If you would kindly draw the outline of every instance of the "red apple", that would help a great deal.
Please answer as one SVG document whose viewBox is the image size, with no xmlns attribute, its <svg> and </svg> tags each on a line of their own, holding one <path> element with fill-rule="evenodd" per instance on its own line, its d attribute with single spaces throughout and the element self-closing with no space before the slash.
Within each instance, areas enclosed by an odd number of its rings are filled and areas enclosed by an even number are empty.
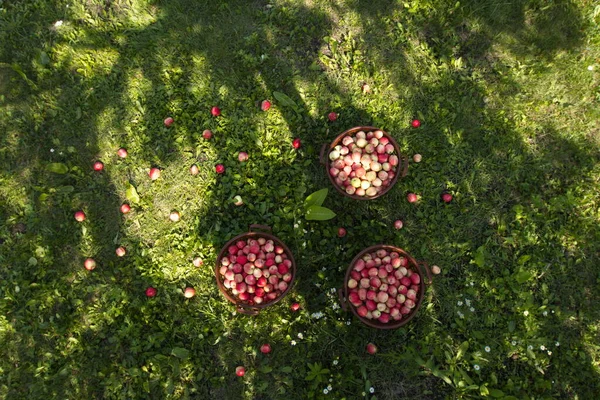
<svg viewBox="0 0 600 400">
<path fill-rule="evenodd" d="M 366 347 L 367 352 L 372 355 L 376 353 L 378 349 L 377 348 L 374 344 L 370 343 L 368 343 Z"/>
<path fill-rule="evenodd" d="M 415 154 L 413 157 L 413 161 L 417 163 L 421 162 L 422 158 L 421 154 Z"/>
<path fill-rule="evenodd" d="M 340 238 L 345 236 L 347 232 L 345 228 L 341 227 L 338 230 L 338 237 L 340 237 Z"/>
<path fill-rule="evenodd" d="M 120 211 L 124 214 L 126 214 L 130 212 L 131 208 L 129 204 L 125 203 L 123 203 L 120 208 Z"/>
<path fill-rule="evenodd" d="M 126 149 L 124 148 L 119 148 L 117 152 L 117 155 L 121 158 L 126 158 L 128 155 L 128 153 Z"/>
<path fill-rule="evenodd" d="M 160 169 L 156 168 L 151 168 L 149 172 L 149 176 L 152 181 L 157 180 L 160 176 L 161 172 Z"/>
<path fill-rule="evenodd" d="M 415 128 L 416 128 L 420 127 L 421 123 L 418 119 L 414 119 L 411 123 L 412 127 Z"/>
<path fill-rule="evenodd" d="M 184 293 L 184 297 L 187 298 L 191 298 L 195 296 L 196 292 L 194 288 L 190 287 L 186 287 Z"/>
<path fill-rule="evenodd" d="M 213 134 L 212 131 L 208 130 L 204 130 L 202 135 L 204 139 L 209 140 L 211 139 Z"/>
<path fill-rule="evenodd" d="M 225 171 L 225 167 L 221 164 L 217 164 L 215 167 L 215 171 L 219 174 L 223 174 Z"/>
<path fill-rule="evenodd" d="M 167 127 L 169 127 L 174 123 L 174 119 L 171 117 L 167 117 L 164 121 L 164 125 Z"/>
<path fill-rule="evenodd" d="M 211 115 L 215 117 L 220 116 L 221 114 L 221 109 L 220 111 L 219 107 L 213 106 L 211 109 Z"/>
<path fill-rule="evenodd" d="M 104 164 L 100 161 L 96 161 L 93 165 L 94 172 L 95 171 L 102 171 L 104 168 Z"/>
<path fill-rule="evenodd" d="M 409 203 L 413 203 L 417 202 L 418 199 L 416 194 L 412 193 L 408 193 L 407 198 L 407 199 Z"/>
<path fill-rule="evenodd" d="M 240 162 L 244 162 L 248 160 L 249 157 L 247 153 L 242 151 L 238 153 L 238 159 Z"/>
<path fill-rule="evenodd" d="M 86 216 L 84 212 L 80 210 L 76 212 L 75 211 L 74 218 L 79 222 L 83 222 L 86 218 Z"/>
<path fill-rule="evenodd" d="M 291 308 L 292 312 L 293 310 L 294 312 L 299 310 L 300 308 L 300 304 L 298 303 L 293 303 L 290 308 Z"/>
<path fill-rule="evenodd" d="M 333 122 L 333 121 L 337 120 L 338 116 L 338 114 L 334 112 L 330 112 L 328 115 L 328 119 Z"/>
<path fill-rule="evenodd" d="M 403 221 L 399 220 L 396 220 L 394 223 L 394 228 L 397 230 L 402 229 L 403 225 Z"/>
<path fill-rule="evenodd" d="M 268 344 L 264 344 L 260 347 L 260 351 L 264 354 L 267 354 L 271 352 L 271 346 Z"/>
<path fill-rule="evenodd" d="M 292 145 L 295 149 L 299 149 L 301 146 L 301 140 L 299 138 L 295 138 L 292 143 Z"/>
<path fill-rule="evenodd" d="M 193 265 L 196 267 L 201 267 L 203 264 L 203 260 L 199 257 L 195 257 L 193 260 Z"/>
<path fill-rule="evenodd" d="M 155 297 L 157 293 L 157 289 L 156 289 L 152 287 L 148 287 L 145 292 L 146 296 L 150 298 Z"/>
<path fill-rule="evenodd" d="M 270 109 L 271 105 L 270 101 L 266 100 L 263 100 L 261 103 L 261 109 L 262 111 L 266 111 Z"/>
<path fill-rule="evenodd" d="M 95 260 L 91 258 L 87 258 L 84 262 L 84 268 L 90 271 L 94 270 L 96 268 L 96 264 Z"/>
<path fill-rule="evenodd" d="M 238 366 L 235 371 L 237 376 L 242 377 L 245 375 L 245 368 L 242 366 Z"/>
<path fill-rule="evenodd" d="M 441 196 L 443 202 L 448 203 L 450 203 L 451 202 L 453 198 L 452 194 L 448 193 L 449 192 L 444 192 Z"/>
<path fill-rule="evenodd" d="M 118 257 L 122 257 L 126 255 L 126 249 L 122 246 L 121 246 L 117 248 L 115 252 Z"/>
</svg>

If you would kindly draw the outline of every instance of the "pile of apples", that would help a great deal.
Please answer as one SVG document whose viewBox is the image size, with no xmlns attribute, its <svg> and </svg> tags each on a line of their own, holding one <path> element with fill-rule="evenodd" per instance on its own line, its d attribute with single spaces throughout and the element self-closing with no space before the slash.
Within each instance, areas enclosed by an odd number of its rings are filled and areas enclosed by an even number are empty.
<svg viewBox="0 0 600 400">
<path fill-rule="evenodd" d="M 293 279 L 292 261 L 281 245 L 276 244 L 273 240 L 260 237 L 255 239 L 239 240 L 227 248 L 227 252 L 220 258 L 219 278 L 231 295 L 241 303 L 252 305 L 266 304 L 277 300 L 282 294 L 286 292 Z"/>
<path fill-rule="evenodd" d="M 360 131 L 353 135 L 344 136 L 341 143 L 329 152 L 329 173 L 337 185 L 348 194 L 364 197 L 372 197 L 386 190 L 396 175 L 399 159 L 395 148 L 388 137 L 380 130 L 366 132 Z"/>
<path fill-rule="evenodd" d="M 412 313 L 416 306 L 419 296 L 421 278 L 420 274 L 412 269 L 407 258 L 394 251 L 389 251 L 385 249 L 379 249 L 362 256 L 352 267 L 349 278 L 346 284 L 348 291 L 348 301 L 353 306 L 360 317 L 386 324 L 406 318 Z"/>
</svg>

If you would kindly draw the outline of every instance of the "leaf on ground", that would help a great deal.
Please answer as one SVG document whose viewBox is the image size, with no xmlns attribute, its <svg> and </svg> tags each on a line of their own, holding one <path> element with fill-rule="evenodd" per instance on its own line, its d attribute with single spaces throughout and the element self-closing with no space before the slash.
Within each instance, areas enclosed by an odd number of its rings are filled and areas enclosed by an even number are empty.
<svg viewBox="0 0 600 400">
<path fill-rule="evenodd" d="M 187 349 L 183 348 L 175 347 L 174 349 L 173 347 L 171 354 L 176 357 L 182 359 L 187 359 L 189 355 L 189 351 Z"/>
<path fill-rule="evenodd" d="M 333 211 L 325 207 L 313 205 L 308 208 L 306 212 L 306 220 L 317 220 L 319 221 L 328 220 L 333 218 L 337 215 Z"/>
<path fill-rule="evenodd" d="M 326 188 L 319 190 L 309 195 L 306 199 L 304 203 L 304 207 L 307 209 L 312 206 L 314 205 L 318 206 L 322 206 L 323 203 L 328 194 L 328 190 L 329 189 Z"/>
<path fill-rule="evenodd" d="M 69 169 L 65 164 L 61 163 L 51 163 L 47 165 L 46 169 L 51 172 L 59 174 L 66 174 L 69 170 Z"/>
<path fill-rule="evenodd" d="M 279 104 L 285 107 L 289 107 L 293 109 L 294 111 L 298 113 L 299 112 L 297 104 L 289 97 L 285 94 L 281 92 L 274 91 L 273 93 L 273 97 L 277 100 Z"/>
<path fill-rule="evenodd" d="M 126 192 L 126 197 L 130 202 L 135 203 L 139 203 L 140 199 L 140 198 L 136 189 L 132 184 L 129 184 L 127 189 Z"/>
</svg>

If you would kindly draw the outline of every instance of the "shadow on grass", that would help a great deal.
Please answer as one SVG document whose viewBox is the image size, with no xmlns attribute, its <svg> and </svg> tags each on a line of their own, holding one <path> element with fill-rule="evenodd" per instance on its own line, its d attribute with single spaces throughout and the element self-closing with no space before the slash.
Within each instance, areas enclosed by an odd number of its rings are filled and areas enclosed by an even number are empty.
<svg viewBox="0 0 600 400">
<path fill-rule="evenodd" d="M 460 8 L 427 6 L 411 15 L 386 3 L 353 3 L 363 23 L 362 32 L 346 32 L 323 11 L 305 6 L 276 6 L 238 1 L 206 5 L 191 1 L 155 1 L 147 25 L 127 22 L 127 3 L 115 1 L 86 9 L 93 21 L 119 20 L 122 25 L 97 27 L 84 19 L 73 21 L 83 38 L 71 46 L 80 50 L 111 50 L 118 56 L 107 71 L 85 78 L 85 62 L 78 72 L 70 60 L 62 60 L 55 76 L 71 83 L 71 88 L 57 88 L 41 79 L 28 94 L 46 96 L 56 107 L 33 118 L 25 112 L 17 117 L 25 135 L 9 130 L 1 145 L 16 149 L 2 161 L 24 186 L 46 182 L 56 188 L 73 187 L 74 194 L 53 194 L 49 201 L 40 205 L 39 193 L 30 190 L 24 219 L 29 230 L 26 239 L 53 254 L 28 274 L 17 276 L 20 282 L 42 281 L 58 291 L 66 278 L 72 293 L 55 297 L 52 307 L 35 310 L 52 292 L 36 293 L 35 287 L 21 291 L 9 309 L 15 342 L 28 343 L 9 353 L 12 363 L 30 365 L 13 371 L 14 382 L 46 382 L 44 386 L 9 387 L 8 396 L 52 394 L 97 397 L 150 393 L 157 397 L 192 390 L 219 398 L 241 395 L 245 390 L 231 372 L 236 363 L 252 362 L 271 367 L 269 361 L 248 355 L 245 348 L 272 334 L 310 328 L 291 315 L 292 327 L 272 327 L 268 314 L 257 317 L 255 326 L 245 317 L 228 318 L 229 307 L 213 285 L 198 290 L 201 303 L 186 302 L 182 311 L 181 284 L 211 282 L 212 268 L 188 272 L 190 248 L 213 260 L 220 246 L 251 223 L 269 223 L 280 238 L 291 246 L 301 266 L 295 296 L 305 299 L 305 314 L 329 304 L 327 295 L 312 286 L 318 275 L 313 266 L 346 264 L 370 240 L 393 241 L 420 258 L 441 259 L 449 268 L 446 277 L 462 281 L 469 277 L 460 266 L 469 264 L 479 246 L 505 262 L 510 275 L 516 271 L 516 259 L 532 251 L 532 271 L 541 274 L 538 263 L 561 262 L 568 277 L 577 264 L 566 261 L 559 235 L 537 242 L 516 227 L 504 232 L 496 225 L 512 225 L 516 206 L 530 208 L 541 196 L 564 197 L 597 162 L 593 147 L 569 141 L 548 126 L 538 152 L 533 153 L 500 106 L 486 103 L 487 91 L 473 75 L 479 67 L 491 81 L 504 79 L 504 86 L 518 92 L 518 84 L 500 76 L 504 68 L 492 54 L 496 34 L 513 37 L 515 55 L 551 57 L 558 52 L 581 44 L 581 19 L 572 3 L 558 2 L 545 10 L 525 0 L 508 5 L 492 5 L 488 2 L 467 2 Z M 343 242 L 316 223 L 304 223 L 295 212 L 298 198 L 328 183 L 315 161 L 320 146 L 351 125 L 379 125 L 398 137 L 404 151 L 418 149 L 428 161 L 412 168 L 409 178 L 382 200 L 358 204 L 333 195 L 327 200 L 339 214 L 339 224 L 355 228 Z M 428 330 L 439 333 L 440 327 L 423 315 L 421 324 L 396 332 L 373 332 L 365 328 L 343 328 L 327 342 L 306 347 L 306 362 L 295 363 L 297 378 L 276 371 L 273 392 L 304 390 L 307 363 L 345 352 L 355 365 L 366 361 L 350 351 L 354 337 L 397 343 Z M 150 186 L 140 165 L 164 167 L 163 179 L 185 179 L 173 166 L 182 160 L 201 164 L 203 185 L 218 184 L 193 198 L 179 187 L 182 203 L 202 201 L 203 206 L 184 216 L 185 228 L 161 226 L 172 206 L 159 193 L 171 186 Z M 375 114 L 332 78 L 335 68 L 348 69 L 351 80 L 368 80 L 385 70 L 401 104 Z M 115 148 L 130 143 L 131 161 L 124 164 L 111 159 L 104 176 L 86 172 L 100 152 L 98 134 L 107 132 Z M 137 185 L 143 201 L 133 212 L 157 213 L 137 220 L 152 228 L 152 238 L 117 213 L 127 180 Z M 410 57 L 409 47 L 424 43 L 436 60 L 461 56 L 467 61 L 466 69 L 447 71 Z M 276 106 L 287 126 L 281 127 L 254 104 L 276 91 L 287 93 L 297 108 Z M 66 45 L 73 39 L 42 36 L 42 44 L 20 48 L 16 42 L 4 42 L 3 57 L 14 52 L 16 61 L 32 60 L 38 47 Z M 567 376 L 559 393 L 586 395 L 586 379 L 597 377 L 589 357 L 578 367 L 582 380 Z M 382 396 L 416 398 L 423 384 L 389 385 L 394 370 L 378 375 L 375 386 L 391 388 Z M 455 310 L 439 305 L 439 316 L 430 311 L 457 340 L 467 340 L 469 330 L 451 317 Z M 140 233 L 122 238 L 131 250 L 129 260 L 117 260 L 108 244 L 124 229 Z M 418 240 L 390 233 L 374 220 L 394 220 L 399 213 L 406 216 L 408 233 Z M 510 360 L 500 379 L 533 377 L 530 365 Z M 572 215 L 564 232 L 583 247 L 582 255 L 594 250 L 594 243 L 576 233 L 578 215 Z M 32 365 L 54 347 L 64 351 L 39 378 Z M 60 161 L 82 170 L 59 178 L 44 171 L 46 163 Z M 71 213 L 84 204 L 89 215 L 88 235 L 76 231 Z M 599 298 L 589 269 L 581 269 L 577 287 L 594 298 Z M 81 261 L 88 251 L 98 256 L 101 266 L 91 276 L 79 273 Z M 430 212 L 441 207 L 437 198 L 443 188 L 456 191 L 456 201 L 446 213 Z M 354 70 L 352 37 L 361 39 L 368 61 Z M 30 330 L 24 322 L 41 318 L 45 322 L 56 314 L 69 316 L 69 324 L 54 323 Z M 60 1 L 32 17 L 47 24 L 59 18 Z M 535 249 L 540 244 L 557 248 L 552 260 L 536 259 Z M 439 295 L 450 299 L 456 288 L 449 280 L 435 282 Z M 403 199 L 407 191 L 417 191 L 424 198 L 417 208 L 407 207 Z M 243 166 L 222 148 L 248 151 L 252 159 Z M 541 333 L 570 321 L 568 312 L 539 327 Z M 410 116 L 423 115 L 424 128 L 416 132 L 405 129 Z M 559 310 L 565 305 L 572 311 L 583 299 L 577 295 L 567 299 L 554 299 Z M 331 63 L 326 65 L 320 52 L 325 36 L 341 44 L 326 51 Z M 306 151 L 298 158 L 288 144 L 294 136 L 302 137 Z M 159 287 L 159 298 L 147 302 L 141 294 L 148 283 Z M 327 91 L 314 110 L 304 96 L 312 91 Z M 215 140 L 208 145 L 199 137 L 205 127 L 215 131 Z M 229 173 L 217 178 L 211 171 L 216 162 L 223 162 Z M 484 328 L 497 330 L 499 339 L 511 334 L 488 319 Z M 340 109 L 340 119 L 331 125 L 324 119 L 327 111 Z M 190 350 L 191 359 L 169 355 L 175 346 Z M 212 105 L 222 106 L 224 119 L 212 119 L 208 112 Z M 235 208 L 229 200 L 238 193 L 248 202 L 245 208 Z M 59 157 L 49 152 L 50 135 L 65 153 Z M 486 265 L 490 281 L 504 276 L 502 270 Z M 41 329 L 55 328 L 54 340 L 41 341 Z M 174 129 L 165 129 L 161 122 L 167 114 L 175 117 Z M 344 272 L 333 269 L 323 274 L 331 280 L 341 280 Z M 538 230 L 549 224 L 543 217 L 529 216 Z M 579 341 L 584 323 L 570 328 L 575 342 Z M 33 67 L 28 76 L 48 77 L 49 72 Z M 343 371 L 358 381 L 364 379 L 355 367 Z M 515 307 L 509 302 L 492 312 L 510 313 Z M 447 391 L 432 381 L 424 380 L 427 389 Z M 165 262 L 176 266 L 170 274 L 158 268 Z M 548 35 L 548 20 L 563 28 Z M 392 351 L 389 359 L 397 365 L 403 354 Z M 289 137 L 268 135 L 271 130 L 289 131 Z M 287 314 L 285 302 L 269 312 Z M 18 305 L 27 297 L 32 298 L 31 310 Z M 131 96 L 133 81 L 141 82 L 136 97 Z M 275 191 L 266 191 L 275 182 L 287 182 Z M 392 29 L 394 47 L 383 41 Z M 208 354 L 201 367 L 190 362 Z M 371 361 L 373 369 L 381 369 L 382 361 Z M 5 209 L 0 216 L 14 215 L 16 210 Z M 518 288 L 507 284 L 509 290 L 518 298 Z M 515 315 L 516 324 L 526 324 L 525 319 Z M 566 226 L 558 214 L 558 228 Z M 29 256 L 16 260 L 24 266 Z M 249 381 L 262 384 L 257 376 Z M 390 115 L 400 109 L 401 117 Z"/>
</svg>

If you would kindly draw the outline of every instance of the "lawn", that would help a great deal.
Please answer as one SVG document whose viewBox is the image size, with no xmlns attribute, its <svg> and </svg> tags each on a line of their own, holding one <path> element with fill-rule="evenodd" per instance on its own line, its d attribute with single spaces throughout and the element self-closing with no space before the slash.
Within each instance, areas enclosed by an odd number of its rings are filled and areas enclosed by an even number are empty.
<svg viewBox="0 0 600 400">
<path fill-rule="evenodd" d="M 173 398 L 255 399 L 386 399 L 501 398 L 508 399 L 597 398 L 600 393 L 600 7 L 593 0 L 411 0 L 401 1 L 251 0 L 0 0 L 0 397 L 8 399 Z M 351 260 L 364 248 L 383 243 L 399 246 L 417 259 L 440 267 L 415 318 L 399 329 L 377 331 L 341 309 L 338 293 Z M 285 299 L 253 316 L 241 315 L 217 288 L 214 269 L 220 249 L 233 237 L 248 231 L 249 224 L 264 224 L 291 249 L 297 264 L 296 281 Z M 369 201 L 353 200 L 335 191 L 318 156 L 322 146 L 353 126 L 376 126 L 388 132 L 411 161 L 407 172 L 385 196 Z M 323 204 L 337 215 L 332 220 L 307 220 L 303 203 L 309 194 L 326 187 L 330 191 Z M 86 257 L 97 262 L 92 272 L 83 267 Z M 149 179 L 150 168 L 160 168 L 160 178 Z M 368 342 L 378 346 L 375 355 L 365 351 Z M 79 209 L 87 215 L 82 223 L 73 217 Z M 183 296 L 187 286 L 196 289 L 195 297 Z M 260 110 L 263 99 L 273 103 L 269 111 Z M 94 172 L 93 163 L 101 159 L 105 169 Z M 454 196 L 448 204 L 440 199 L 443 191 Z M 128 214 L 119 212 L 124 201 L 132 206 Z M 417 203 L 407 202 L 407 193 L 418 194 Z M 272 346 L 269 355 L 259 351 L 265 342 Z M 120 147 L 128 149 L 126 159 L 116 155 Z M 114 253 L 119 245 L 127 250 L 122 258 Z M 248 161 L 238 161 L 239 151 L 248 153 Z M 245 366 L 245 376 L 236 376 L 237 366 Z M 145 294 L 149 287 L 157 289 L 154 298 Z M 168 216 L 179 211 L 178 223 Z M 210 115 L 216 105 L 222 114 Z"/>
</svg>

